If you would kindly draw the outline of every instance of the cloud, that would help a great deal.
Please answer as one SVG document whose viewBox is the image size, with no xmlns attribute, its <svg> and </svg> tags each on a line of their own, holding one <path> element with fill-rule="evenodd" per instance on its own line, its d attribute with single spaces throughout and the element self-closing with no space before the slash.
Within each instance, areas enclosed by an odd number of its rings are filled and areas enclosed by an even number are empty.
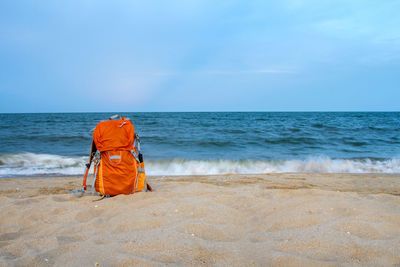
<svg viewBox="0 0 400 267">
<path fill-rule="evenodd" d="M 53 109 L 54 98 L 59 98 L 65 111 L 69 105 L 78 110 L 91 106 L 91 110 L 122 109 L 143 104 L 148 109 L 189 109 L 193 106 L 200 107 L 209 103 L 205 90 L 209 93 L 220 92 L 231 98 L 215 97 L 215 106 L 219 107 L 241 105 L 243 90 L 255 89 L 248 99 L 248 104 L 266 99 L 266 92 L 277 92 L 281 90 L 299 90 L 312 87 L 316 80 L 342 79 L 359 70 L 364 70 L 366 66 L 382 66 L 378 76 L 386 77 L 400 57 L 400 18 L 397 14 L 400 5 L 398 1 L 347 0 L 329 1 L 307 0 L 257 1 L 183 1 L 174 0 L 164 3 L 128 1 L 104 2 L 81 2 L 74 0 L 67 3 L 50 1 L 45 1 L 41 4 L 28 3 L 21 5 L 11 1 L 0 9 L 0 48 L 0 56 L 4 62 L 0 77 L 0 89 L 12 87 L 29 103 L 39 89 L 46 97 L 41 103 L 48 106 L 47 110 Z M 73 103 L 68 103 L 65 95 L 70 95 Z M 29 105 L 14 103 L 23 108 Z M 180 100 L 187 93 L 187 101 Z M 220 99 L 226 100 L 219 106 Z"/>
<path fill-rule="evenodd" d="M 250 74 L 290 74 L 297 73 L 291 70 L 279 69 L 256 69 L 254 70 L 243 70 L 231 71 L 217 70 L 213 70 L 201 72 L 199 72 L 200 74 L 219 75 L 231 75 Z"/>
<path fill-rule="evenodd" d="M 293 74 L 297 73 L 297 71 L 286 69 L 255 69 L 251 70 L 211 70 L 189 71 L 156 71 L 134 72 L 129 75 L 135 77 L 148 77 L 157 76 L 166 77 L 170 76 L 191 75 L 230 75 L 253 74 Z"/>
<path fill-rule="evenodd" d="M 104 66 L 103 69 L 98 69 L 91 74 L 90 76 L 86 77 L 86 81 L 82 88 L 85 95 L 91 95 L 94 100 L 102 105 L 104 109 L 121 110 L 130 110 L 138 108 L 144 105 L 153 98 L 162 87 L 162 84 L 167 81 L 172 73 L 164 72 L 139 72 L 124 70 L 120 68 L 116 68 Z"/>
<path fill-rule="evenodd" d="M 293 70 L 277 69 L 261 69 L 259 70 L 255 70 L 243 71 L 246 73 L 258 73 L 263 74 L 261 73 L 268 74 L 283 74 L 287 73 L 288 74 L 292 74 L 297 73 Z"/>
</svg>

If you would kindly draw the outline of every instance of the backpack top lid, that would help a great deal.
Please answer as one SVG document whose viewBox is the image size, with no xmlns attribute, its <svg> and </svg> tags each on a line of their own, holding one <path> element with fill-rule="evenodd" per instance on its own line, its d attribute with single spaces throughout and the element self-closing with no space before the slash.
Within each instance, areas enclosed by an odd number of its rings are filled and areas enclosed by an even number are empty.
<svg viewBox="0 0 400 267">
<path fill-rule="evenodd" d="M 95 143 L 97 149 L 101 152 L 113 150 L 132 150 L 133 148 L 135 131 L 132 122 L 129 120 L 122 119 L 120 120 L 113 120 L 103 121 L 98 124 L 95 129 L 93 133 L 93 139 Z"/>
</svg>

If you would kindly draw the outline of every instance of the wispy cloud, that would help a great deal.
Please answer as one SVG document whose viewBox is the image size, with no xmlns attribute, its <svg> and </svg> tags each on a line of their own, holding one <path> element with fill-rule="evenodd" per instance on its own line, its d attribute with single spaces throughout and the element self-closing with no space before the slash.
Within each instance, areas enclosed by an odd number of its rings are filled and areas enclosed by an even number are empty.
<svg viewBox="0 0 400 267">
<path fill-rule="evenodd" d="M 142 72 L 135 72 L 130 75 L 134 76 L 172 76 L 182 74 L 182 72 L 172 71 L 146 71 Z"/>
<path fill-rule="evenodd" d="M 161 71 L 137 72 L 132 75 L 154 76 L 169 76 L 193 74 L 208 75 L 229 75 L 252 74 L 294 74 L 298 71 L 283 69 L 254 69 L 252 70 L 216 70 L 194 71 Z"/>
<path fill-rule="evenodd" d="M 27 110 L 26 106 L 37 106 L 33 100 L 43 95 L 49 96 L 40 100 L 40 107 L 30 110 L 68 110 L 68 107 L 85 110 L 120 109 L 174 110 L 211 109 L 247 108 L 270 109 L 274 107 L 281 110 L 288 106 L 287 92 L 292 92 L 293 102 L 299 108 L 308 109 L 316 103 L 331 103 L 330 107 L 342 107 L 342 96 L 352 89 L 355 96 L 358 89 L 368 91 L 369 100 L 374 103 L 379 100 L 395 103 L 393 95 L 397 95 L 399 80 L 396 67 L 400 62 L 400 17 L 397 13 L 400 8 L 400 1 L 346 0 L 329 1 L 311 0 L 252 1 L 185 1 L 173 0 L 162 4 L 151 1 L 106 1 L 97 3 L 76 1 L 58 2 L 44 0 L 39 3 L 27 1 L 22 5 L 17 1 L 0 1 L 0 59 L 0 94 L 10 87 L 23 99 L 8 97 L 8 92 L 0 95 L 0 111 Z M 337 102 L 333 103 L 330 92 L 320 88 L 334 88 Z M 242 93 L 244 89 L 252 90 L 245 105 Z M 10 109 L 3 108 L 9 101 L 14 101 Z M 216 100 L 210 105 L 210 94 Z M 54 95 L 54 87 L 60 93 Z M 59 95 L 70 96 L 70 100 Z M 381 93 L 385 87 L 387 94 Z M 367 102 L 366 97 L 359 100 Z M 368 105 L 359 105 L 367 109 Z"/>
<path fill-rule="evenodd" d="M 242 71 L 245 73 L 249 73 L 272 74 L 282 74 L 286 73 L 289 74 L 293 74 L 297 72 L 293 70 L 279 69 L 260 69 L 258 70 L 254 70 Z"/>
<path fill-rule="evenodd" d="M 280 69 L 255 69 L 251 70 L 233 70 L 235 71 L 228 70 L 230 71 L 222 70 L 211 70 L 207 71 L 199 72 L 200 74 L 219 75 L 231 75 L 250 74 L 292 74 L 296 73 L 296 72 L 292 70 Z"/>
</svg>

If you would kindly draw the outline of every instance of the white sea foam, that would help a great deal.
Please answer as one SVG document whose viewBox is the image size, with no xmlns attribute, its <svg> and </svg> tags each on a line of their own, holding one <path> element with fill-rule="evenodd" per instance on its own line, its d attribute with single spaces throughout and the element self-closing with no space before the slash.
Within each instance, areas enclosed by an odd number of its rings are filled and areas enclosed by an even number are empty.
<svg viewBox="0 0 400 267">
<path fill-rule="evenodd" d="M 393 159 L 380 161 L 366 160 L 356 160 L 332 159 L 325 157 L 317 157 L 304 160 L 287 160 L 277 161 L 245 160 L 238 161 L 228 160 L 179 160 L 149 161 L 146 166 L 148 175 L 201 175 L 224 174 L 249 174 L 272 173 L 297 172 L 304 173 L 400 173 L 400 159 Z"/>
<path fill-rule="evenodd" d="M 27 176 L 50 175 L 73 175 L 80 174 L 83 172 L 85 165 L 85 159 L 87 162 L 87 157 L 71 157 L 55 155 L 46 154 L 24 153 L 15 153 L 11 154 L 6 154 L 0 155 L 0 177 L 15 176 Z"/>
<path fill-rule="evenodd" d="M 291 172 L 310 173 L 400 173 L 400 159 L 378 160 L 369 160 L 332 159 L 327 157 L 312 157 L 302 160 L 228 160 L 224 159 L 214 160 L 165 159 L 165 160 L 145 160 L 146 172 L 149 175 L 205 175 L 228 174 L 250 174 Z M 81 175 L 83 174 L 88 157 L 71 157 L 45 154 L 23 153 L 16 153 L 14 154 L 6 154 L 0 155 L 0 177 L 19 176 L 35 176 L 66 175 Z"/>
</svg>

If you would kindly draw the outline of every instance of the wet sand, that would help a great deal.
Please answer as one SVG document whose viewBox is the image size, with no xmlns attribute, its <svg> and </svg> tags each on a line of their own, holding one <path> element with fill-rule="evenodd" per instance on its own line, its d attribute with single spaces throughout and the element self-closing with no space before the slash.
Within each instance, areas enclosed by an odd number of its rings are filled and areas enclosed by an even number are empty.
<svg viewBox="0 0 400 267">
<path fill-rule="evenodd" d="M 0 178 L 0 266 L 177 266 L 227 266 L 400 266 L 400 175 L 364 174 L 287 174 L 160 177 L 150 177 L 149 181 L 155 192 L 122 195 L 94 202 L 99 197 L 88 195 L 78 198 L 68 193 L 73 189 L 80 189 L 81 177 L 45 178 Z"/>
</svg>

